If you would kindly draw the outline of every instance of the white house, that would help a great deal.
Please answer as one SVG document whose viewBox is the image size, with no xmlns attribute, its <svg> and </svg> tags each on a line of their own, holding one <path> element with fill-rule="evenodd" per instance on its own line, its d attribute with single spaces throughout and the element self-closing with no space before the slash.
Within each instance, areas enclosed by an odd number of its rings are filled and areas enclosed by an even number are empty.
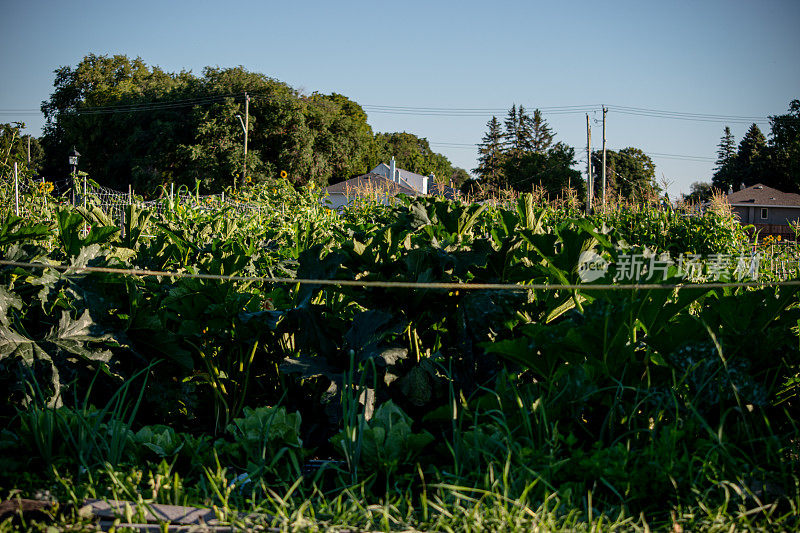
<svg viewBox="0 0 800 533">
<path fill-rule="evenodd" d="M 411 196 L 426 195 L 430 193 L 441 194 L 448 197 L 454 197 L 454 192 L 449 187 L 441 186 L 433 186 L 433 176 L 425 176 L 402 169 L 396 168 L 395 158 L 393 156 L 389 164 L 381 163 L 374 168 L 370 172 L 330 186 L 325 189 L 327 195 L 323 201 L 328 208 L 337 209 L 350 204 L 357 199 L 368 199 L 384 204 L 388 204 L 391 198 L 401 193 Z M 443 188 L 448 189 L 451 194 L 442 191 Z"/>
<path fill-rule="evenodd" d="M 405 170 L 397 168 L 394 157 L 392 157 L 389 165 L 381 163 L 369 172 L 380 175 L 400 185 L 402 185 L 414 190 L 419 194 L 425 195 L 428 194 L 428 189 L 429 183 L 434 180 L 429 176 L 424 176 Z"/>
</svg>

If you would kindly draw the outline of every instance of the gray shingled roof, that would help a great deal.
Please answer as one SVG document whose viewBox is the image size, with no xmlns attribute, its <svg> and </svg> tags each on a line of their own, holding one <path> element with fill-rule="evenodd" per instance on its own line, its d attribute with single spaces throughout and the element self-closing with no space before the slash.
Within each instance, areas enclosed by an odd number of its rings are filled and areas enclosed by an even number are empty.
<svg viewBox="0 0 800 533">
<path fill-rule="evenodd" d="M 731 193 L 726 196 L 727 201 L 732 205 L 774 206 L 800 207 L 800 194 L 790 193 L 785 193 L 773 188 L 761 184 L 757 184 L 741 190 Z"/>
<path fill-rule="evenodd" d="M 430 183 L 428 187 L 429 188 L 428 193 L 429 195 L 442 196 L 447 199 L 452 200 L 456 200 L 458 194 L 456 190 L 447 185 L 436 183 Z"/>
<path fill-rule="evenodd" d="M 417 196 L 419 193 L 413 189 L 404 185 L 395 183 L 383 176 L 373 173 L 367 173 L 327 187 L 326 190 L 329 194 L 356 194 L 360 191 L 367 192 L 384 191 L 388 192 L 392 195 L 396 195 L 401 193 L 411 196 Z"/>
</svg>

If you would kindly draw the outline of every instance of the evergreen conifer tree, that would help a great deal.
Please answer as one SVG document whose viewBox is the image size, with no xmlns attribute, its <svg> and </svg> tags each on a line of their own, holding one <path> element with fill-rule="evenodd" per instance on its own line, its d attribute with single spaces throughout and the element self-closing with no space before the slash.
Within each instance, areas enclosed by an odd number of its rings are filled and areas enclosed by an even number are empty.
<svg viewBox="0 0 800 533">
<path fill-rule="evenodd" d="M 787 115 L 770 116 L 771 128 L 769 144 L 771 166 L 774 170 L 776 188 L 785 192 L 800 193 L 800 100 L 796 99 L 790 103 Z"/>
<path fill-rule="evenodd" d="M 733 141 L 733 136 L 729 135 L 729 128 L 726 128 L 718 150 L 717 168 L 712 178 L 712 185 L 724 193 L 730 190 L 737 190 L 741 185 L 750 186 L 759 183 L 772 186 L 769 156 L 766 138 L 754 122 L 750 127 L 742 139 L 735 154 L 730 156 L 730 145 Z"/>
<path fill-rule="evenodd" d="M 732 187 L 737 178 L 736 161 L 736 148 L 734 136 L 731 132 L 730 127 L 726 126 L 724 129 L 723 135 L 718 146 L 716 165 L 712 179 L 712 186 L 717 189 L 723 192 L 727 192 L 728 188 Z"/>
<path fill-rule="evenodd" d="M 504 137 L 499 120 L 494 116 L 487 123 L 488 132 L 483 136 L 479 149 L 479 166 L 473 170 L 481 179 L 484 183 L 493 188 L 500 188 L 504 183 L 503 163 L 504 159 Z"/>
<path fill-rule="evenodd" d="M 552 130 L 543 117 L 540 109 L 535 109 L 532 117 L 525 117 L 529 125 L 528 127 L 531 132 L 529 145 L 532 152 L 539 153 L 543 153 L 547 151 L 552 144 L 554 137 Z"/>
<path fill-rule="evenodd" d="M 518 154 L 526 153 L 532 151 L 533 132 L 532 123 L 532 119 L 526 112 L 525 108 L 520 104 L 517 111 L 517 121 L 515 145 Z"/>
<path fill-rule="evenodd" d="M 507 115 L 504 123 L 505 129 L 503 136 L 503 147 L 505 152 L 510 155 L 514 156 L 519 154 L 520 148 L 518 144 L 518 133 L 517 131 L 519 123 L 517 109 L 515 104 L 513 104 Z"/>
<path fill-rule="evenodd" d="M 736 183 L 730 183 L 735 189 L 739 182 L 743 183 L 747 186 L 766 181 L 765 173 L 767 169 L 767 143 L 764 135 L 758 126 L 754 122 L 748 130 L 739 145 L 736 157 L 736 165 L 738 172 L 738 179 Z"/>
<path fill-rule="evenodd" d="M 736 149 L 735 140 L 729 126 L 725 126 L 723 135 L 718 146 L 716 165 L 715 170 L 720 170 L 736 156 Z"/>
</svg>

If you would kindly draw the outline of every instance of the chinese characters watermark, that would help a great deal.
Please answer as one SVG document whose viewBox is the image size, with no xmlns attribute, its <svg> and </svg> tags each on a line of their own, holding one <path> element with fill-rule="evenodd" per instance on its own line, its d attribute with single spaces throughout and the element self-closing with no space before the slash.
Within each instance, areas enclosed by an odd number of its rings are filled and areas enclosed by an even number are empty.
<svg viewBox="0 0 800 533">
<path fill-rule="evenodd" d="M 646 249 L 641 252 L 619 251 L 615 263 L 608 259 L 592 251 L 584 251 L 579 258 L 578 275 L 583 282 L 592 282 L 607 276 L 611 270 L 614 282 L 655 282 L 673 277 L 677 277 L 695 281 L 708 281 L 741 280 L 746 278 L 754 280 L 758 278 L 761 259 L 761 254 L 711 254 L 704 256 L 697 254 L 680 254 L 674 259 L 668 254 L 656 254 Z"/>
</svg>

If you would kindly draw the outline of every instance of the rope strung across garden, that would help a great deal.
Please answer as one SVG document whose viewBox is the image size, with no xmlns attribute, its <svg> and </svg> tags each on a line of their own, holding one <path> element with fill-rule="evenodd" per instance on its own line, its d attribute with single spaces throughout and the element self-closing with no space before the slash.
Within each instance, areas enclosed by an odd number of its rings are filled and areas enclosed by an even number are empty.
<svg viewBox="0 0 800 533">
<path fill-rule="evenodd" d="M 93 273 L 102 273 L 132 276 L 181 278 L 229 281 L 253 281 L 265 283 L 282 284 L 317 285 L 366 288 L 441 290 L 514 290 L 519 291 L 542 290 L 643 290 L 666 289 L 671 290 L 733 288 L 751 287 L 755 288 L 774 287 L 800 286 L 800 280 L 778 281 L 762 281 L 695 283 L 667 283 L 663 284 L 649 283 L 621 284 L 534 284 L 506 283 L 421 282 L 317 279 L 259 276 L 238 276 L 215 274 L 103 267 L 80 266 L 57 264 L 35 263 L 0 260 L 0 265 L 24 268 L 54 269 L 68 274 Z"/>
</svg>

